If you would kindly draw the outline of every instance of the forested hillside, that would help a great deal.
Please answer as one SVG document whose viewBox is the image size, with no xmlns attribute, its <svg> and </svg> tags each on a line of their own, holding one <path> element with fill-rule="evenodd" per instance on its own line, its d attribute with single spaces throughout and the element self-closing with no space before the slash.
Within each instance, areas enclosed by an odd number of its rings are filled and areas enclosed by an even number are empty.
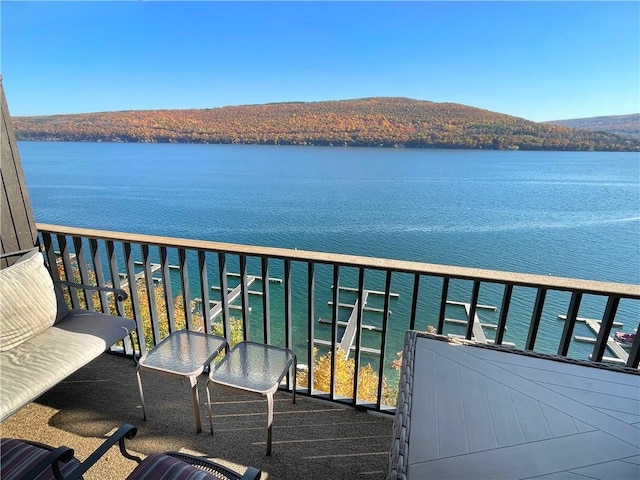
<svg viewBox="0 0 640 480">
<path fill-rule="evenodd" d="M 640 113 L 634 114 L 610 116 L 604 116 L 584 118 L 560 120 L 546 122 L 551 124 L 583 129 L 593 131 L 611 133 L 640 138 Z"/>
<path fill-rule="evenodd" d="M 401 98 L 368 98 L 348 101 L 299 102 L 227 107 L 211 109 L 128 111 L 35 117 L 14 117 L 13 121 L 18 140 L 31 140 L 215 143 L 404 147 L 437 148 L 553 150 L 627 150 L 640 151 L 640 139 L 574 129 L 545 123 L 536 123 L 520 118 L 453 103 L 438 103 Z"/>
</svg>

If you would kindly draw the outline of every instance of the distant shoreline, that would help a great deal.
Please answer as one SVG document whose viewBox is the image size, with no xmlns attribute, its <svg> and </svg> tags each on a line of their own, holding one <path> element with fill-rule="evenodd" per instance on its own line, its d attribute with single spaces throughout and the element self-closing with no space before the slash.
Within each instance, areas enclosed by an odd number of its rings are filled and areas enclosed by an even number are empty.
<svg viewBox="0 0 640 480">
<path fill-rule="evenodd" d="M 83 138 L 79 139 L 61 138 L 27 138 L 17 134 L 17 141 L 50 142 L 106 143 L 157 144 L 213 145 L 245 145 L 268 146 L 309 147 L 354 148 L 382 148 L 428 150 L 444 149 L 449 150 L 474 150 L 497 151 L 525 151 L 574 152 L 620 152 L 631 153 L 640 151 L 640 147 L 636 148 L 615 150 L 611 149 L 607 150 L 587 149 L 531 148 L 519 148 L 518 146 L 499 148 L 469 147 L 458 145 L 430 145 L 418 146 L 414 145 L 382 144 L 373 145 L 371 144 L 357 144 L 353 143 L 340 145 L 332 143 L 310 143 L 304 144 L 280 142 L 279 143 L 271 142 L 258 143 L 254 142 L 210 142 L 141 140 L 136 141 L 115 139 L 101 139 Z"/>
</svg>

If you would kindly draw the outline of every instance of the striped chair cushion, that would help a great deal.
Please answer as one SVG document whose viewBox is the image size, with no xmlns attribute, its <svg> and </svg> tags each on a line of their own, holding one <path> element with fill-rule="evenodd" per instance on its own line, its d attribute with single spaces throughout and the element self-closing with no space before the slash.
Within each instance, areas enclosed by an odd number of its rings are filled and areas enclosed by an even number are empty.
<svg viewBox="0 0 640 480">
<path fill-rule="evenodd" d="M 0 441 L 0 450 L 1 474 L 2 480 L 19 480 L 34 466 L 48 455 L 50 451 L 46 448 L 33 445 L 24 441 L 10 438 L 2 438 Z M 60 471 L 63 476 L 67 474 L 79 464 L 78 460 L 73 459 L 66 463 L 59 462 Z M 53 467 L 49 466 L 38 476 L 34 480 L 50 480 L 54 479 Z"/>
<path fill-rule="evenodd" d="M 200 469 L 170 456 L 162 454 L 152 454 L 144 459 L 127 478 L 127 480 L 210 480 L 216 478 Z"/>
</svg>

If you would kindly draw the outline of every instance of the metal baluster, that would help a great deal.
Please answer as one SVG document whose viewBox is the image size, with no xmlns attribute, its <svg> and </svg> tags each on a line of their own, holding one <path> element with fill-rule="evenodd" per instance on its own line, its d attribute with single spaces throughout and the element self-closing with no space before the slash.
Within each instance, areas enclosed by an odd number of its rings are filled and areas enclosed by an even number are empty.
<svg viewBox="0 0 640 480">
<path fill-rule="evenodd" d="M 135 275 L 134 262 L 132 255 L 132 250 L 130 242 L 124 242 L 123 247 L 125 258 L 126 271 L 128 280 L 127 283 L 129 287 L 130 297 L 129 299 L 131 303 L 134 320 L 136 321 L 139 347 L 142 354 L 146 353 L 146 339 L 144 331 L 143 321 L 140 309 L 139 297 Z"/>
<path fill-rule="evenodd" d="M 109 266 L 109 270 L 113 288 L 117 289 L 121 288 L 120 275 L 119 267 L 117 262 L 117 258 L 115 252 L 115 247 L 113 241 L 107 240 L 106 245 Z M 125 312 L 124 305 L 123 301 L 118 299 L 116 295 L 114 295 L 115 302 L 115 306 L 117 313 L 121 316 L 125 316 Z"/>
<path fill-rule="evenodd" d="M 292 286 L 291 277 L 291 261 L 288 259 L 284 259 L 284 295 L 285 319 L 285 344 L 286 348 L 292 349 L 292 297 L 291 290 Z M 290 387 L 290 376 L 288 373 L 286 383 L 288 390 Z M 295 385 L 293 387 L 295 390 Z"/>
<path fill-rule="evenodd" d="M 80 284 L 89 285 L 91 284 L 87 269 L 87 265 L 84 253 L 84 245 L 81 237 L 73 237 L 74 248 L 76 257 L 76 262 L 80 278 Z M 93 300 L 93 291 L 91 290 L 83 289 L 82 292 L 84 296 L 87 310 L 95 311 Z M 69 280 L 73 282 L 76 280 Z"/>
<path fill-rule="evenodd" d="M 180 248 L 178 251 L 180 272 L 181 276 L 181 284 L 183 295 L 183 309 L 184 307 L 186 326 L 187 330 L 193 330 L 193 320 L 191 308 L 191 300 L 190 287 L 187 258 L 185 249 Z"/>
<path fill-rule="evenodd" d="M 155 346 L 162 340 L 157 312 L 155 297 L 155 291 L 150 263 L 149 248 L 148 244 L 143 244 L 141 247 L 143 262 L 144 279 L 146 287 L 150 318 L 154 343 Z"/>
<path fill-rule="evenodd" d="M 271 341 L 270 328 L 270 300 L 269 277 L 269 272 L 268 257 L 262 257 L 261 262 L 262 283 L 263 319 L 263 338 L 265 344 L 270 345 Z"/>
<path fill-rule="evenodd" d="M 241 292 L 242 320 L 243 324 L 243 338 L 245 341 L 250 339 L 250 319 L 249 302 L 247 282 L 247 261 L 246 256 L 240 254 L 239 259 L 240 270 Z"/>
<path fill-rule="evenodd" d="M 102 287 L 106 286 L 103 267 L 99 251 L 97 239 L 89 239 L 90 248 L 97 286 Z M 108 293 L 104 291 L 98 291 L 101 305 L 101 311 L 104 313 L 109 313 Z"/>
<path fill-rule="evenodd" d="M 505 286 L 500 313 L 497 329 L 494 341 L 496 345 L 501 345 L 503 341 L 504 336 L 506 329 L 507 318 L 511 300 L 513 288 L 513 285 L 507 284 Z"/>
<path fill-rule="evenodd" d="M 361 361 L 361 349 L 360 351 L 361 343 L 362 327 L 364 308 L 364 291 L 365 269 L 361 267 L 359 269 L 358 286 L 358 300 L 357 323 L 355 340 L 354 367 L 353 403 L 357 405 L 358 397 L 359 375 Z"/>
<path fill-rule="evenodd" d="M 466 339 L 471 340 L 473 336 L 473 328 L 474 326 L 477 308 L 477 304 L 479 296 L 480 282 L 476 280 L 473 285 L 472 295 L 470 303 L 466 335 Z M 479 318 L 479 323 L 481 323 Z"/>
<path fill-rule="evenodd" d="M 218 255 L 221 302 L 222 306 L 223 328 L 224 336 L 230 344 L 231 338 L 231 332 L 229 308 L 228 294 L 227 269 L 227 261 L 225 252 L 220 252 Z"/>
<path fill-rule="evenodd" d="M 315 324 L 315 311 L 314 307 L 315 303 L 315 264 L 312 262 L 308 262 L 308 276 L 307 280 L 308 290 L 308 303 L 307 307 L 308 311 L 308 332 L 307 369 L 307 379 L 308 383 L 307 388 L 307 392 L 310 396 L 313 390 L 314 376 L 314 356 Z"/>
<path fill-rule="evenodd" d="M 574 292 L 571 297 L 571 299 L 566 316 L 563 332 L 559 345 L 557 354 L 563 356 L 567 356 L 569 350 L 576 321 L 581 301 L 582 294 L 578 292 Z"/>
<path fill-rule="evenodd" d="M 409 330 L 414 330 L 415 328 L 417 312 L 417 307 L 419 294 L 420 274 L 415 274 L 414 278 L 412 301 Z"/>
<path fill-rule="evenodd" d="M 173 333 L 176 329 L 172 288 L 171 276 L 169 264 L 167 248 L 162 245 L 159 250 L 161 265 L 164 296 L 164 301 L 165 301 L 167 317 L 169 329 L 169 333 Z"/>
<path fill-rule="evenodd" d="M 444 276 L 443 280 L 443 284 L 441 294 L 440 308 L 439 313 L 438 319 L 437 334 L 442 335 L 444 331 L 444 327 L 446 312 L 447 302 L 449 283 L 449 278 Z"/>
<path fill-rule="evenodd" d="M 204 332 L 210 334 L 212 331 L 212 324 L 209 291 L 209 285 L 207 268 L 206 257 L 206 251 L 198 250 L 198 260 L 200 276 L 201 297 L 202 303 L 202 316 L 204 325 L 203 326 Z"/>
<path fill-rule="evenodd" d="M 379 380 L 378 384 L 377 399 L 376 406 L 379 411 L 382 401 L 382 395 L 384 380 L 384 366 L 385 360 L 388 325 L 390 313 L 390 301 L 392 270 L 387 270 L 386 274 L 385 287 L 382 329 L 381 336 L 381 345 L 379 362 L 378 375 Z"/>
<path fill-rule="evenodd" d="M 63 235 L 57 235 L 58 243 L 60 250 L 60 256 L 63 266 L 65 278 L 66 281 L 74 282 L 75 280 L 70 260 L 70 256 L 66 237 Z M 81 308 L 80 301 L 75 288 L 67 288 L 71 299 L 72 308 L 76 309 Z M 54 268 L 57 270 L 57 261 Z"/>
<path fill-rule="evenodd" d="M 334 263 L 333 268 L 333 288 L 332 297 L 333 301 L 332 310 L 332 321 L 331 344 L 331 368 L 330 391 L 330 399 L 334 399 L 335 384 L 336 376 L 336 366 L 337 344 L 338 320 L 339 304 L 338 306 L 339 298 L 339 274 L 340 266 Z"/>
<path fill-rule="evenodd" d="M 603 356 L 606 349 L 607 343 L 619 304 L 620 298 L 611 295 L 608 299 L 603 316 L 600 328 L 592 354 L 591 360 L 598 362 L 602 361 Z"/>
<path fill-rule="evenodd" d="M 525 347 L 526 350 L 534 350 L 537 333 L 542 313 L 547 290 L 544 288 L 539 288 L 537 294 L 527 339 Z"/>
</svg>

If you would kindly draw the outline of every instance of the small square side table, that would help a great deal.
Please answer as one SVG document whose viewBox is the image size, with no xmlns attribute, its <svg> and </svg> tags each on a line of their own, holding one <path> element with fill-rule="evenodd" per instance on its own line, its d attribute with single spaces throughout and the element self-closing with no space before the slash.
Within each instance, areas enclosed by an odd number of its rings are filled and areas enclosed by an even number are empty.
<svg viewBox="0 0 640 480">
<path fill-rule="evenodd" d="M 273 397 L 282 379 L 293 366 L 293 401 L 295 405 L 297 363 L 295 353 L 290 349 L 246 341 L 235 345 L 223 359 L 211 370 L 206 384 L 207 400 L 210 428 L 213 436 L 213 427 L 210 392 L 209 388 L 210 384 L 216 384 L 254 394 L 266 396 L 268 406 L 267 419 L 267 456 L 271 455 L 272 427 L 274 413 L 273 402 Z"/>
<path fill-rule="evenodd" d="M 190 383 L 196 424 L 196 432 L 200 433 L 202 429 L 201 424 L 197 386 L 197 378 L 227 344 L 224 338 L 208 334 L 185 330 L 174 332 L 140 358 L 136 371 L 143 412 L 143 420 L 147 419 L 145 402 L 140 374 L 142 370 L 150 371 L 166 375 L 180 377 L 188 379 Z"/>
</svg>

